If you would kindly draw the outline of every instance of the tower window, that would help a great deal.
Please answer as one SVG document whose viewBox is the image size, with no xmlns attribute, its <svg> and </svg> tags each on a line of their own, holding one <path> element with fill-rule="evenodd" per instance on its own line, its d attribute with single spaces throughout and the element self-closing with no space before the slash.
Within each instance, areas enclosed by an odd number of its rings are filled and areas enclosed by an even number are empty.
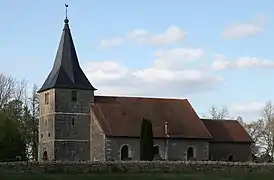
<svg viewBox="0 0 274 180">
<path fill-rule="evenodd" d="M 77 101 L 77 92 L 76 91 L 72 91 L 71 96 L 72 101 L 75 102 Z"/>
<path fill-rule="evenodd" d="M 48 133 L 48 137 L 52 136 L 50 135 L 52 134 Z"/>
<path fill-rule="evenodd" d="M 41 139 L 43 138 L 43 134 L 40 135 Z"/>
<path fill-rule="evenodd" d="M 45 104 L 49 104 L 49 92 L 48 92 L 46 93 L 45 94 Z"/>
<path fill-rule="evenodd" d="M 76 119 L 72 118 L 72 126 L 76 125 L 75 124 L 75 120 Z"/>
</svg>

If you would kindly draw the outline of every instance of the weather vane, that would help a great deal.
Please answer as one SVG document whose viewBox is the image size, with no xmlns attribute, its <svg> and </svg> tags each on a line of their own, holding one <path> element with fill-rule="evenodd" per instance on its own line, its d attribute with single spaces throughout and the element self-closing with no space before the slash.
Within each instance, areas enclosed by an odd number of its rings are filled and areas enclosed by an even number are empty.
<svg viewBox="0 0 274 180">
<path fill-rule="evenodd" d="M 69 5 L 65 4 L 65 9 L 66 7 L 65 14 L 66 12 L 65 16 L 66 14 L 66 20 L 67 18 L 67 14 L 68 6 Z"/>
</svg>

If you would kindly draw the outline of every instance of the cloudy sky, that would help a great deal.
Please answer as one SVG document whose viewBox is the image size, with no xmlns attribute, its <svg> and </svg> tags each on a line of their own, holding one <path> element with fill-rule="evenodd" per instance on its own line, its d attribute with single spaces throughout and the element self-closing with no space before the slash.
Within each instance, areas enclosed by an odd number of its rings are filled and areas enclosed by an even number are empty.
<svg viewBox="0 0 274 180">
<path fill-rule="evenodd" d="M 0 47 L 1 60 L 0 71 L 20 79 L 25 78 L 30 85 L 35 83 L 41 85 L 51 69 L 63 27 L 64 11 L 64 3 L 69 4 L 69 13 L 70 24 L 81 65 L 93 85 L 98 89 L 97 94 L 106 95 L 140 96 L 159 97 L 187 98 L 193 106 L 199 115 L 206 115 L 211 105 L 219 106 L 226 105 L 229 109 L 231 116 L 243 116 L 245 120 L 250 121 L 255 119 L 260 115 L 260 111 L 266 101 L 274 99 L 274 5 L 274 1 L 268 0 L 255 1 L 245 0 L 236 1 L 198 0 L 147 0 L 83 0 L 79 1 L 65 0 L 49 0 L 45 1 L 29 0 L 22 1 L 10 0 L 0 1 Z"/>
</svg>

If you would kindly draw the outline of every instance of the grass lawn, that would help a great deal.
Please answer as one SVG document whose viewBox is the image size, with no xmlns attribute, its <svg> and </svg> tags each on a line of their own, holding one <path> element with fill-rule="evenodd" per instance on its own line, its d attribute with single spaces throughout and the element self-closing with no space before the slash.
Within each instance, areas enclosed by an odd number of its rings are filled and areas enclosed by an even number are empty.
<svg viewBox="0 0 274 180">
<path fill-rule="evenodd" d="M 35 180 L 180 180 L 236 180 L 265 180 L 274 179 L 274 172 L 269 174 L 265 173 L 251 173 L 231 174 L 233 173 L 227 174 L 221 174 L 223 173 L 215 174 L 185 174 L 181 173 L 175 174 L 133 174 L 129 173 L 119 174 L 75 174 L 38 174 L 34 175 L 28 174 L 18 174 L 0 175 L 0 180 Z"/>
</svg>

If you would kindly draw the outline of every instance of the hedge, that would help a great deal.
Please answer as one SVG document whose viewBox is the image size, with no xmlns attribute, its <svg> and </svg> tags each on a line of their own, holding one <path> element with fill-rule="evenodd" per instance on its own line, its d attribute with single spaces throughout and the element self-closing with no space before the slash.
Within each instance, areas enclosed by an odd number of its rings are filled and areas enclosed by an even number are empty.
<svg viewBox="0 0 274 180">
<path fill-rule="evenodd" d="M 28 162 L 4 162 L 0 163 L 0 173 L 103 173 L 120 172 L 146 173 L 169 172 L 173 173 L 182 172 L 247 172 L 274 172 L 274 163 L 253 163 L 233 162 L 199 161 L 154 161 L 150 162 L 142 161 L 128 161 L 120 162 L 122 161 L 112 162 L 97 162 L 93 161 L 91 162 Z"/>
</svg>

